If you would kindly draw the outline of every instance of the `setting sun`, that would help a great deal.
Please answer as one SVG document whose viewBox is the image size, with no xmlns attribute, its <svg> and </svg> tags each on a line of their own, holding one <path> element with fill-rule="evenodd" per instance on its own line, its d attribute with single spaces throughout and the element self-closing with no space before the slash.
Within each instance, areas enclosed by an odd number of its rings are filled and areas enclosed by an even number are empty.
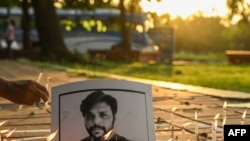
<svg viewBox="0 0 250 141">
<path fill-rule="evenodd" d="M 225 15 L 227 11 L 226 4 L 226 0 L 162 0 L 159 2 L 156 0 L 147 1 L 149 0 L 143 0 L 142 2 L 141 0 L 141 5 L 145 11 L 149 12 L 147 11 L 155 12 L 159 15 L 166 13 L 169 13 L 171 16 L 173 18 L 177 16 L 179 16 L 183 18 L 187 18 L 189 16 L 198 12 L 203 12 L 201 13 L 205 16 L 221 16 Z"/>
</svg>

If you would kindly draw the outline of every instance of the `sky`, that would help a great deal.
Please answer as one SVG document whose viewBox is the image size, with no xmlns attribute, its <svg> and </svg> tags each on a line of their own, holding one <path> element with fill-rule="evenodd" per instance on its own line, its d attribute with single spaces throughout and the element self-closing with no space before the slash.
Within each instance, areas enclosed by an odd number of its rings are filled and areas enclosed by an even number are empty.
<svg viewBox="0 0 250 141">
<path fill-rule="evenodd" d="M 157 12 L 159 15 L 167 12 L 168 13 L 170 14 L 172 18 L 179 16 L 185 19 L 186 18 L 191 15 L 196 13 L 199 11 L 203 13 L 205 17 L 206 16 L 223 16 L 227 14 L 226 0 L 161 0 L 161 2 L 157 2 L 157 0 L 151 0 L 149 3 L 148 0 L 143 0 L 141 3 L 142 6 L 145 11 L 150 11 Z"/>
</svg>

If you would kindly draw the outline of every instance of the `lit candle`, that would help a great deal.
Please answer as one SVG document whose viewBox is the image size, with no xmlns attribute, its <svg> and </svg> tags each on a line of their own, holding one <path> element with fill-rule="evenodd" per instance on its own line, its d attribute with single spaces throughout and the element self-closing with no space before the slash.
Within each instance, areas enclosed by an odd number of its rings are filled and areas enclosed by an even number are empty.
<svg viewBox="0 0 250 141">
<path fill-rule="evenodd" d="M 216 141 L 216 131 L 217 125 L 217 121 L 218 120 L 212 122 L 212 141 Z"/>
<path fill-rule="evenodd" d="M 182 131 L 182 141 L 185 141 L 185 130 L 183 126 Z"/>
<path fill-rule="evenodd" d="M 190 122 L 183 124 L 182 127 L 182 141 L 186 141 L 185 131 L 185 127 L 191 124 Z"/>
<path fill-rule="evenodd" d="M 36 80 L 38 83 L 39 83 L 43 75 L 43 72 L 40 72 Z"/>
<path fill-rule="evenodd" d="M 215 141 L 216 141 L 216 138 L 217 134 L 216 136 L 217 132 L 216 134 L 217 126 L 217 119 L 219 118 L 220 114 L 216 114 L 212 122 L 212 126 L 211 124 L 212 128 L 212 140 Z"/>
<path fill-rule="evenodd" d="M 45 85 L 46 88 L 49 92 L 49 89 L 50 77 L 47 77 L 47 81 Z M 43 104 L 45 104 L 45 108 L 48 108 L 49 107 L 48 103 L 49 105 L 49 101 L 48 101 Z M 49 95 L 49 97 L 50 97 L 50 96 Z"/>
<path fill-rule="evenodd" d="M 171 110 L 171 127 L 172 129 L 171 134 L 171 138 L 173 138 L 174 134 L 174 112 L 177 108 L 178 107 L 173 107 Z"/>
<path fill-rule="evenodd" d="M 222 140 L 224 140 L 224 126 L 226 123 L 226 116 L 223 120 L 222 125 Z"/>
<path fill-rule="evenodd" d="M 245 121 L 246 114 L 246 110 L 245 110 L 242 115 L 241 120 L 241 124 L 244 125 Z"/>
<path fill-rule="evenodd" d="M 195 111 L 195 134 L 198 138 L 198 125 L 197 120 L 198 118 L 197 111 Z"/>
<path fill-rule="evenodd" d="M 225 100 L 223 107 L 223 120 L 226 116 L 226 113 L 227 103 Z"/>
<path fill-rule="evenodd" d="M 47 137 L 46 136 L 45 141 L 49 141 L 53 140 L 56 135 L 57 135 L 58 131 L 58 129 L 52 133 Z"/>
<path fill-rule="evenodd" d="M 0 141 L 4 141 L 4 139 L 3 135 L 10 130 L 8 129 L 4 129 L 6 130 L 0 130 Z"/>
</svg>

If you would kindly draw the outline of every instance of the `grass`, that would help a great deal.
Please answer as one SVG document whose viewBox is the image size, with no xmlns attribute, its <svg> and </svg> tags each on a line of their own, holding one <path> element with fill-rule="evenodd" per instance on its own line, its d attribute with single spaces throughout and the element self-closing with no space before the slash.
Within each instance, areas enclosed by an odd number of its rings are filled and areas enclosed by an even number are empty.
<svg viewBox="0 0 250 141">
<path fill-rule="evenodd" d="M 85 69 L 93 71 L 104 72 L 122 75 L 148 79 L 158 80 L 172 82 L 187 84 L 207 87 L 228 90 L 240 91 L 245 92 L 250 92 L 250 86 L 249 88 L 250 80 L 250 65 L 242 65 L 220 64 L 206 64 L 196 63 L 181 65 L 156 64 L 133 63 L 119 63 L 105 62 L 101 62 L 101 66 L 84 66 L 80 69 Z"/>
<path fill-rule="evenodd" d="M 140 78 L 158 80 L 172 82 L 201 86 L 212 88 L 216 88 L 220 89 L 246 92 L 250 93 L 250 86 L 249 88 L 250 80 L 250 65 L 235 65 L 227 63 L 227 58 L 221 54 L 197 55 L 191 55 L 187 53 L 186 57 L 189 62 L 182 64 L 176 64 L 172 65 L 163 63 L 159 63 L 151 64 L 135 62 L 130 63 L 126 62 L 119 62 L 99 61 L 97 65 L 83 65 L 75 64 L 71 65 L 67 64 L 66 67 L 69 67 L 75 70 L 76 75 L 85 75 L 89 77 L 106 77 L 104 76 L 99 76 L 94 73 L 86 73 L 86 72 L 91 72 L 95 71 L 115 74 Z M 184 60 L 185 56 L 186 55 L 180 54 L 175 55 L 175 60 Z M 43 64 L 37 63 L 41 66 L 49 66 Z M 79 70 L 85 70 L 84 72 Z"/>
</svg>

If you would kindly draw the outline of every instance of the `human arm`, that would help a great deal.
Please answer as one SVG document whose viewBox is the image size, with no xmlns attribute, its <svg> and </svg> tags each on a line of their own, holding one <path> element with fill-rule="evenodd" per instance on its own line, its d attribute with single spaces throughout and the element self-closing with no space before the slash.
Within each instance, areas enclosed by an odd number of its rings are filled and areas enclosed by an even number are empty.
<svg viewBox="0 0 250 141">
<path fill-rule="evenodd" d="M 40 84 L 35 81 L 31 80 L 23 80 L 11 81 L 1 78 L 0 79 L 0 97 L 6 98 L 14 103 L 18 104 L 31 105 L 33 104 L 41 101 L 41 99 L 44 101 L 48 101 L 49 94 L 47 90 L 44 86 Z"/>
</svg>

